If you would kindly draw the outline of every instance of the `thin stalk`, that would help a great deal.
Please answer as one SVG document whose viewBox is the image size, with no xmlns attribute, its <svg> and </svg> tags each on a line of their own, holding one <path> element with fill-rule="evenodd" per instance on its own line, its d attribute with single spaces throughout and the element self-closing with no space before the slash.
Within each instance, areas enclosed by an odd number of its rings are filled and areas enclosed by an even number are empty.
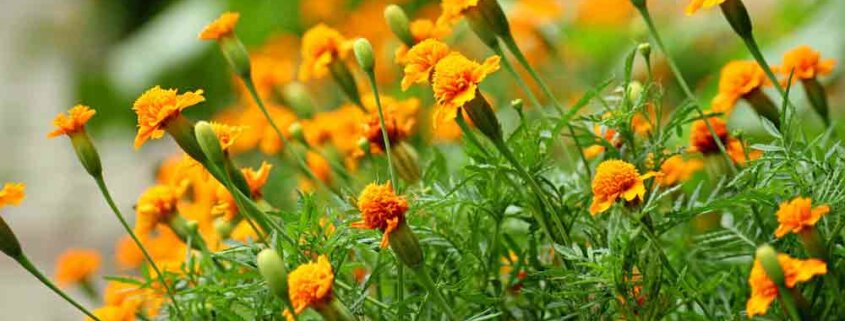
<svg viewBox="0 0 845 321">
<path fill-rule="evenodd" d="M 367 75 L 375 100 L 379 119 L 380 127 L 385 148 L 385 152 L 387 159 L 389 176 L 394 189 L 399 189 L 398 182 L 397 182 L 391 154 L 391 143 L 388 135 L 384 118 L 383 110 L 375 78 L 374 71 L 370 70 L 365 72 Z"/>
<path fill-rule="evenodd" d="M 41 282 L 51 290 L 80 311 L 92 319 L 97 321 L 101 321 L 98 317 L 91 312 L 69 296 L 55 285 L 34 266 L 27 256 L 23 254 L 14 258 L 20 265 Z"/>
<path fill-rule="evenodd" d="M 486 157 L 491 157 L 491 154 L 484 147 L 480 142 L 466 122 L 464 118 L 462 113 L 459 113 L 455 119 L 457 123 L 461 129 L 465 137 L 473 144 L 477 146 Z"/>
<path fill-rule="evenodd" d="M 637 7 L 652 37 L 660 50 L 664 55 L 672 73 L 676 79 L 683 92 L 692 103 L 699 117 L 703 119 L 713 139 L 723 156 L 727 160 L 732 173 L 736 173 L 737 169 L 727 152 L 724 145 L 719 138 L 712 126 L 707 120 L 707 118 L 703 111 L 699 102 L 693 93 L 671 55 L 670 55 L 663 42 L 661 37 L 656 28 L 645 4 Z"/>
<path fill-rule="evenodd" d="M 537 107 L 541 117 L 544 121 L 547 118 L 543 110 L 543 106 L 539 99 L 533 92 L 528 85 L 517 72 L 504 53 L 500 46 L 496 45 L 491 47 L 495 54 L 501 57 L 501 62 L 504 67 L 512 76 L 516 81 L 521 90 L 527 95 L 529 100 Z"/>
<path fill-rule="evenodd" d="M 561 114 L 563 114 L 563 108 L 548 86 L 530 64 L 527 59 L 521 51 L 512 36 L 502 38 L 511 53 L 516 57 L 519 62 L 541 88 L 545 95 L 552 101 L 555 108 Z"/>
<path fill-rule="evenodd" d="M 134 232 L 130 227 L 122 213 L 117 206 L 112 197 L 102 175 L 94 177 L 97 185 L 110 208 L 117 218 L 121 225 L 140 250 L 149 264 L 153 269 L 158 277 L 160 283 L 164 286 L 167 293 L 171 300 L 179 318 L 184 320 L 181 308 L 176 299 L 174 291 L 164 278 L 163 274 L 159 268 Z"/>
<path fill-rule="evenodd" d="M 405 279 L 404 268 L 404 264 L 398 264 L 397 270 L 398 276 L 397 300 L 399 302 L 399 306 L 397 310 L 397 316 L 400 321 L 404 320 L 405 311 L 404 294 L 404 288 Z"/>
<path fill-rule="evenodd" d="M 444 312 L 450 320 L 457 320 L 449 304 L 444 297 L 426 271 L 425 268 L 420 268 L 415 270 L 418 279 L 433 297 L 435 302 Z"/>
</svg>

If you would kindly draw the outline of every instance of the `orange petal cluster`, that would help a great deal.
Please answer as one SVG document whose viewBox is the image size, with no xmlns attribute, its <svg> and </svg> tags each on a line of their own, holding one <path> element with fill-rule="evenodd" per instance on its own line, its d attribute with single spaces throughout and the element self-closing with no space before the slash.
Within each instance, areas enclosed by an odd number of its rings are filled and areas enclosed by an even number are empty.
<svg viewBox="0 0 845 321">
<path fill-rule="evenodd" d="M 304 81 L 321 78 L 328 74 L 330 64 L 337 59 L 344 59 L 348 54 L 351 48 L 350 43 L 336 30 L 329 27 L 324 24 L 320 24 L 305 32 L 302 39 L 302 45 L 301 49 L 302 61 L 298 74 L 299 81 Z"/>
<path fill-rule="evenodd" d="M 290 299 L 296 314 L 300 314 L 307 308 L 326 304 L 331 300 L 334 277 L 332 267 L 325 255 L 320 255 L 316 262 L 307 263 L 299 266 L 288 274 L 288 290 Z"/>
<path fill-rule="evenodd" d="M 444 123 L 455 119 L 459 108 L 476 97 L 477 86 L 490 74 L 499 69 L 500 56 L 493 56 L 486 59 L 481 65 L 458 53 L 454 52 L 439 61 L 435 67 L 432 86 L 435 98 L 438 103 L 438 107 L 434 115 L 434 124 Z"/>
<path fill-rule="evenodd" d="M 594 216 L 609 209 L 616 200 L 621 197 L 627 201 L 640 200 L 644 199 L 645 191 L 644 180 L 655 175 L 655 173 L 647 173 L 641 176 L 635 166 L 622 160 L 605 160 L 597 168 L 592 184 L 593 201 L 590 207 L 590 213 Z"/>
<path fill-rule="evenodd" d="M 822 205 L 812 208 L 812 199 L 804 197 L 797 197 L 791 200 L 781 203 L 776 214 L 779 225 L 775 232 L 776 238 L 781 238 L 789 233 L 800 233 L 805 229 L 813 227 L 820 218 L 828 213 L 830 209 L 828 205 Z"/>
<path fill-rule="evenodd" d="M 58 259 L 56 266 L 55 279 L 59 286 L 64 287 L 74 284 L 87 281 L 91 276 L 99 270 L 101 263 L 101 257 L 99 253 L 93 250 L 74 249 L 65 251 Z"/>
<path fill-rule="evenodd" d="M 235 27 L 239 19 L 239 13 L 235 12 L 225 12 L 217 19 L 205 27 L 198 36 L 200 40 L 217 40 L 232 35 Z"/>
<path fill-rule="evenodd" d="M 25 185 L 21 183 L 5 183 L 2 189 L 0 189 L 0 209 L 8 205 L 13 205 L 17 206 L 22 202 L 25 197 Z"/>
<path fill-rule="evenodd" d="M 763 315 L 767 312 L 768 308 L 778 295 L 778 287 L 767 275 L 760 261 L 756 258 L 748 280 L 751 290 L 751 295 L 746 304 L 746 311 L 749 318 L 758 315 Z M 823 275 L 827 273 L 827 266 L 823 261 L 816 259 L 801 260 L 793 258 L 785 254 L 778 254 L 778 261 L 784 273 L 786 287 L 793 288 L 799 283 L 805 282 L 818 275 Z"/>
<path fill-rule="evenodd" d="M 836 63 L 833 59 L 822 60 L 819 52 L 812 49 L 811 47 L 804 45 L 795 48 L 784 54 L 782 64 L 778 69 L 783 75 L 787 77 L 792 73 L 794 80 L 807 79 L 812 79 L 818 76 L 827 75 L 831 73 Z"/>
<path fill-rule="evenodd" d="M 358 199 L 358 208 L 362 215 L 362 221 L 353 223 L 351 227 L 366 229 L 377 229 L 383 231 L 383 236 L 380 246 L 385 249 L 388 245 L 390 233 L 398 227 L 400 223 L 404 221 L 404 215 L 407 211 L 409 207 L 407 200 L 400 196 L 396 195 L 390 182 L 381 185 L 374 183 L 369 184 L 361 193 Z"/>
<path fill-rule="evenodd" d="M 96 111 L 84 105 L 77 105 L 70 109 L 67 113 L 60 113 L 54 118 L 53 123 L 56 129 L 47 134 L 51 138 L 63 135 L 70 135 L 84 130 L 85 125 L 96 113 Z"/>
<path fill-rule="evenodd" d="M 159 86 L 155 86 L 144 93 L 135 101 L 132 108 L 137 115 L 138 123 L 138 132 L 135 139 L 134 145 L 136 149 L 140 148 L 147 140 L 161 138 L 164 134 L 168 121 L 180 115 L 182 110 L 189 107 L 204 102 L 203 91 L 199 90 L 182 94 L 178 94 L 176 89 L 163 89 Z"/>
</svg>

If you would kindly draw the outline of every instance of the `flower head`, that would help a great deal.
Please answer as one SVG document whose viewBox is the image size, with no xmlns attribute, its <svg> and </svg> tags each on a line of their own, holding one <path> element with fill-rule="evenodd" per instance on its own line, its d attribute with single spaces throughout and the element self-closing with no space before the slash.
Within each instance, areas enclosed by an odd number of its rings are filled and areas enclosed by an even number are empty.
<svg viewBox="0 0 845 321">
<path fill-rule="evenodd" d="M 607 160 L 598 165 L 592 184 L 593 201 L 590 207 L 590 213 L 593 215 L 606 211 L 619 197 L 623 197 L 627 201 L 632 201 L 636 199 L 643 200 L 645 193 L 644 179 L 654 176 L 654 173 L 648 173 L 641 176 L 635 166 L 622 160 Z"/>
<path fill-rule="evenodd" d="M 767 85 L 768 81 L 764 71 L 756 61 L 732 61 L 723 67 L 720 73 L 719 88 L 719 92 L 712 102 L 714 111 L 729 113 L 732 109 L 737 99 L 745 97 L 753 91 L 761 88 Z"/>
<path fill-rule="evenodd" d="M 262 162 L 258 170 L 254 170 L 250 168 L 246 168 L 242 170 L 243 175 L 246 180 L 251 192 L 253 198 L 260 198 L 262 194 L 261 189 L 266 183 L 269 179 L 270 171 L 273 166 L 266 162 Z"/>
<path fill-rule="evenodd" d="M 177 210 L 177 204 L 184 190 L 180 187 L 175 187 L 167 185 L 155 185 L 142 193 L 137 202 L 136 209 L 136 224 L 135 228 L 138 234 L 146 234 L 154 229 L 160 223 L 166 222 Z"/>
<path fill-rule="evenodd" d="M 442 11 L 440 17 L 438 17 L 437 24 L 442 25 L 451 25 L 455 23 L 460 20 L 466 10 L 470 8 L 474 7 L 478 5 L 479 0 L 443 0 L 441 3 L 441 7 Z"/>
<path fill-rule="evenodd" d="M 407 211 L 409 207 L 408 203 L 403 197 L 396 195 L 390 182 L 382 185 L 373 183 L 369 184 L 361 193 L 358 200 L 358 208 L 362 215 L 362 221 L 351 224 L 353 228 L 376 229 L 383 231 L 383 236 L 380 246 L 386 249 L 389 239 L 389 234 L 398 227 L 401 222 L 405 219 L 404 215 Z"/>
<path fill-rule="evenodd" d="M 661 176 L 657 177 L 656 181 L 663 186 L 669 186 L 688 180 L 694 173 L 703 168 L 704 165 L 702 161 L 697 159 L 685 160 L 681 155 L 675 155 L 668 158 L 661 164 L 660 168 Z"/>
<path fill-rule="evenodd" d="M 719 152 L 719 148 L 710 131 L 707 124 L 709 123 L 716 135 L 723 144 L 726 142 L 729 137 L 727 126 L 723 119 L 716 117 L 710 117 L 706 120 L 696 120 L 692 125 L 690 135 L 690 145 L 689 150 L 695 152 L 700 152 L 704 154 L 710 154 Z"/>
<path fill-rule="evenodd" d="M 89 279 L 100 268 L 101 262 L 101 257 L 98 252 L 91 250 L 68 250 L 61 255 L 57 261 L 55 278 L 57 283 L 63 287 L 76 283 L 83 282 Z"/>
<path fill-rule="evenodd" d="M 308 30 L 303 36 L 301 49 L 302 59 L 302 64 L 297 75 L 300 81 L 306 81 L 312 79 L 318 79 L 323 77 L 328 73 L 330 64 L 337 59 L 342 59 L 347 56 L 351 48 L 351 44 L 336 30 L 329 27 L 324 24 L 320 24 Z"/>
<path fill-rule="evenodd" d="M 814 226 L 819 219 L 830 211 L 829 205 L 821 205 L 814 208 L 811 205 L 812 202 L 810 198 L 798 197 L 788 201 L 781 203 L 776 214 L 777 219 L 780 224 L 775 232 L 775 236 L 780 238 L 791 232 L 798 233 L 805 229 Z"/>
<path fill-rule="evenodd" d="M 76 105 L 66 113 L 60 113 L 54 118 L 53 123 L 56 129 L 47 134 L 51 138 L 63 135 L 70 135 L 83 130 L 85 125 L 96 112 L 97 111 L 91 109 L 87 106 L 81 105 Z"/>
<path fill-rule="evenodd" d="M 218 138 L 220 142 L 221 148 L 225 151 L 229 150 L 230 147 L 233 146 L 238 139 L 243 133 L 246 127 L 238 126 L 234 126 L 216 122 L 211 122 L 212 129 Z"/>
<path fill-rule="evenodd" d="M 404 65 L 404 76 L 401 84 L 403 91 L 408 89 L 413 83 L 425 83 L 429 81 L 436 66 L 439 61 L 449 55 L 449 47 L 444 43 L 435 39 L 426 39 L 412 47 L 405 55 L 401 61 Z"/>
<path fill-rule="evenodd" d="M 301 265 L 288 274 L 288 293 L 295 312 L 299 314 L 307 308 L 311 306 L 319 306 L 327 303 L 331 300 L 334 277 L 331 265 L 325 255 L 318 256 L 317 262 L 308 263 Z"/>
<path fill-rule="evenodd" d="M 702 8 L 707 9 L 721 4 L 727 0 L 690 0 L 690 2 L 686 8 L 685 12 L 688 16 L 693 14 Z"/>
<path fill-rule="evenodd" d="M 435 98 L 439 106 L 434 114 L 435 124 L 442 123 L 455 119 L 458 109 L 476 97 L 476 93 L 479 83 L 492 73 L 499 69 L 500 56 L 493 56 L 485 60 L 481 65 L 467 58 L 459 53 L 453 52 L 439 61 L 436 65 L 432 84 Z"/>
<path fill-rule="evenodd" d="M 109 305 L 104 306 L 93 310 L 92 313 L 101 321 L 130 321 L 135 320 L 134 315 L 134 311 L 123 306 Z M 93 319 L 89 317 L 86 317 L 85 321 L 93 321 Z"/>
<path fill-rule="evenodd" d="M 761 157 L 763 152 L 759 150 L 748 150 L 744 143 L 738 139 L 734 138 L 729 138 L 725 147 L 728 155 L 731 158 L 733 162 L 739 165 L 744 165 L 748 161 L 755 160 Z"/>
<path fill-rule="evenodd" d="M 396 116 L 386 113 L 384 115 L 385 130 L 387 134 L 388 141 L 394 146 L 400 141 L 405 139 L 409 134 L 414 124 L 414 119 L 406 119 L 402 123 Z M 378 115 L 371 115 L 369 120 L 363 125 L 363 136 L 370 144 L 371 149 L 375 152 L 380 152 L 385 150 L 384 139 L 382 133 L 382 129 Z"/>
<path fill-rule="evenodd" d="M 810 47 L 805 45 L 793 49 L 784 54 L 782 65 L 778 69 L 783 75 L 788 76 L 791 72 L 793 75 L 793 79 L 811 79 L 821 75 L 826 75 L 831 73 L 836 61 L 832 59 L 822 60 L 819 52 L 814 50 Z"/>
<path fill-rule="evenodd" d="M 751 290 L 751 295 L 746 304 L 746 311 L 749 318 L 758 315 L 762 315 L 766 313 L 770 304 L 778 296 L 778 287 L 767 275 L 760 260 L 756 258 L 748 280 Z M 801 260 L 793 258 L 785 254 L 778 254 L 778 262 L 782 269 L 784 274 L 786 287 L 793 288 L 799 283 L 808 281 L 817 275 L 823 275 L 827 273 L 827 267 L 824 261 L 816 259 Z"/>
<path fill-rule="evenodd" d="M 0 189 L 0 209 L 8 205 L 13 205 L 17 206 L 22 202 L 25 197 L 25 185 L 21 183 L 5 183 L 2 189 Z"/>
<path fill-rule="evenodd" d="M 137 115 L 138 121 L 138 132 L 136 136 L 134 145 L 136 149 L 140 148 L 148 139 L 157 139 L 162 137 L 168 121 L 180 115 L 181 111 L 188 107 L 195 105 L 205 100 L 202 89 L 193 92 L 189 92 L 179 95 L 176 89 L 170 89 L 166 90 L 156 86 L 142 94 L 134 103 L 133 108 Z"/>
<path fill-rule="evenodd" d="M 217 40 L 232 35 L 235 27 L 239 19 L 239 13 L 235 12 L 225 12 L 217 19 L 205 27 L 205 29 L 200 32 L 199 37 L 200 40 Z"/>
</svg>

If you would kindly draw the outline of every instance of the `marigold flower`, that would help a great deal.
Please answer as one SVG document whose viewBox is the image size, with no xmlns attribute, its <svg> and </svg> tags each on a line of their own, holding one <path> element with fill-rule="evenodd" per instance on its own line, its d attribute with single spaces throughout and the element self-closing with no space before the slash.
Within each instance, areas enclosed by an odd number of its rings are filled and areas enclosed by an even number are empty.
<svg viewBox="0 0 845 321">
<path fill-rule="evenodd" d="M 587 1 L 581 1 L 577 8 L 576 21 L 582 25 L 606 27 L 617 27 L 629 21 L 635 11 L 629 0 L 591 0 Z"/>
<path fill-rule="evenodd" d="M 260 166 L 258 170 L 254 170 L 250 168 L 246 168 L 242 170 L 244 176 L 251 191 L 253 198 L 260 198 L 262 194 L 261 189 L 266 183 L 269 179 L 270 171 L 273 167 L 272 165 L 264 161 L 263 161 Z"/>
<path fill-rule="evenodd" d="M 202 89 L 193 92 L 189 92 L 179 95 L 176 89 L 171 89 L 165 90 L 156 85 L 155 87 L 143 93 L 135 102 L 132 109 L 137 113 L 138 123 L 138 132 L 135 139 L 134 147 L 138 150 L 147 140 L 161 138 L 164 134 L 168 121 L 180 115 L 182 110 L 186 108 L 197 104 L 205 100 Z"/>
<path fill-rule="evenodd" d="M 435 124 L 444 123 L 455 119 L 458 109 L 475 98 L 478 84 L 490 74 L 499 69 L 500 56 L 493 56 L 486 59 L 483 64 L 479 64 L 458 53 L 453 53 L 439 61 L 435 67 L 433 79 L 433 92 L 439 106 L 434 114 Z"/>
<path fill-rule="evenodd" d="M 726 152 L 734 162 L 739 165 L 744 165 L 748 161 L 755 160 L 761 157 L 763 152 L 759 150 L 755 150 L 747 151 L 745 144 L 741 141 L 737 139 L 733 138 L 729 138 L 726 146 Z"/>
<path fill-rule="evenodd" d="M 660 173 L 662 174 L 655 179 L 661 186 L 669 186 L 688 180 L 694 173 L 703 168 L 704 164 L 701 160 L 696 159 L 685 161 L 681 155 L 675 155 L 664 160 L 660 167 Z"/>
<path fill-rule="evenodd" d="M 323 77 L 328 73 L 330 64 L 337 59 L 344 59 L 351 49 L 351 44 L 336 30 L 329 27 L 324 24 L 320 24 L 305 32 L 302 39 L 302 45 L 301 49 L 302 59 L 302 64 L 299 69 L 298 77 L 300 81 L 306 81 L 312 79 L 318 79 Z"/>
<path fill-rule="evenodd" d="M 239 19 L 239 13 L 235 12 L 225 12 L 217 19 L 205 27 L 198 36 L 200 40 L 217 40 L 232 35 L 235 27 Z"/>
<path fill-rule="evenodd" d="M 707 123 L 709 123 L 716 135 L 723 144 L 727 142 L 729 135 L 725 121 L 717 117 L 709 117 L 706 123 L 704 119 L 694 121 L 691 126 L 689 150 L 693 152 L 700 152 L 704 154 L 710 154 L 719 152 L 719 148 L 710 131 L 708 128 Z"/>
<path fill-rule="evenodd" d="M 451 25 L 457 22 L 462 17 L 464 12 L 468 9 L 474 7 L 478 5 L 479 0 L 443 0 L 441 3 L 441 7 L 442 11 L 440 17 L 438 17 L 437 24 L 442 25 Z"/>
<path fill-rule="evenodd" d="M 101 321 L 130 321 L 135 320 L 134 311 L 128 310 L 122 306 L 107 305 L 93 310 L 92 313 Z M 93 321 L 92 317 L 86 317 L 85 320 L 88 321 Z"/>
<path fill-rule="evenodd" d="M 778 296 L 778 287 L 767 275 L 759 259 L 755 259 L 748 281 L 751 289 L 751 295 L 746 304 L 746 311 L 749 318 L 758 315 L 762 315 L 766 313 L 770 304 Z M 823 261 L 816 259 L 812 259 L 802 260 L 793 258 L 785 254 L 778 254 L 777 258 L 784 274 L 786 287 L 793 288 L 799 283 L 805 282 L 817 275 L 823 275 L 827 273 L 827 265 Z"/>
<path fill-rule="evenodd" d="M 830 209 L 828 205 L 821 205 L 814 208 L 811 205 L 811 198 L 797 197 L 790 201 L 786 201 L 780 204 L 779 208 L 776 214 L 777 219 L 780 224 L 775 232 L 776 238 L 781 238 L 790 232 L 794 233 L 798 233 L 807 228 L 812 228 L 820 218 L 828 213 Z"/>
<path fill-rule="evenodd" d="M 621 196 L 627 201 L 632 201 L 636 199 L 643 200 L 645 193 L 645 186 L 643 181 L 655 175 L 652 171 L 641 176 L 635 166 L 622 160 L 607 160 L 598 165 L 592 184 L 593 201 L 590 207 L 590 213 L 594 216 L 609 209 L 613 203 Z"/>
<path fill-rule="evenodd" d="M 47 134 L 49 138 L 57 137 L 63 135 L 70 135 L 83 130 L 85 125 L 96 112 L 85 105 L 76 105 L 66 113 L 60 113 L 54 118 L 53 123 L 56 129 Z"/>
<path fill-rule="evenodd" d="M 727 0 L 691 0 L 687 7 L 686 7 L 685 11 L 688 16 L 693 14 L 702 8 L 707 9 L 721 4 Z"/>
<path fill-rule="evenodd" d="M 222 150 L 227 151 L 238 139 L 242 135 L 245 130 L 245 127 L 239 126 L 234 126 L 216 122 L 210 122 L 212 129 L 218 138 L 219 139 Z"/>
<path fill-rule="evenodd" d="M 429 81 L 435 68 L 439 61 L 449 55 L 449 47 L 444 43 L 435 39 L 426 39 L 412 47 L 400 62 L 404 65 L 404 76 L 401 83 L 402 90 L 405 91 L 414 83 L 425 83 Z"/>
<path fill-rule="evenodd" d="M 332 180 L 332 172 L 331 167 L 328 161 L 324 157 L 317 153 L 312 151 L 306 152 L 306 163 L 309 168 L 319 180 L 327 184 L 330 184 Z"/>
<path fill-rule="evenodd" d="M 405 119 L 405 122 L 400 123 L 399 119 L 391 114 L 384 114 L 384 118 L 385 128 L 389 142 L 394 146 L 400 141 L 405 139 L 409 134 L 414 124 L 414 119 Z M 369 141 L 372 152 L 381 152 L 385 150 L 385 145 L 379 118 L 378 115 L 371 115 L 369 121 L 363 125 L 363 137 Z"/>
<path fill-rule="evenodd" d="M 832 59 L 822 60 L 819 52 L 812 49 L 811 47 L 804 45 L 795 48 L 784 54 L 782 66 L 778 69 L 783 75 L 788 76 L 792 73 L 794 80 L 805 79 L 811 79 L 821 75 L 826 75 L 831 73 L 836 62 Z"/>
<path fill-rule="evenodd" d="M 383 237 L 380 244 L 381 248 L 386 248 L 389 243 L 389 236 L 405 218 L 404 215 L 409 207 L 408 202 L 402 197 L 395 194 L 391 182 L 381 185 L 374 183 L 369 184 L 361 193 L 358 199 L 358 208 L 362 215 L 362 221 L 356 222 L 352 224 L 352 228 L 373 229 L 380 229 L 383 233 Z"/>
<path fill-rule="evenodd" d="M 73 284 L 87 281 L 100 268 L 101 262 L 101 257 L 98 252 L 91 250 L 81 250 L 74 249 L 65 251 L 57 260 L 55 279 L 59 286 L 64 287 Z"/>
<path fill-rule="evenodd" d="M 730 113 L 738 99 L 747 97 L 752 91 L 760 89 L 769 84 L 769 82 L 764 71 L 756 61 L 732 61 L 723 67 L 720 73 L 719 88 L 719 92 L 712 102 L 713 111 L 719 112 Z"/>
<path fill-rule="evenodd" d="M 25 185 L 21 183 L 5 183 L 2 189 L 0 189 L 0 209 L 8 205 L 13 205 L 17 206 L 22 202 L 25 197 Z"/>
<path fill-rule="evenodd" d="M 136 207 L 136 224 L 135 229 L 138 234 L 146 234 L 153 230 L 159 223 L 166 223 L 177 210 L 177 204 L 184 190 L 180 187 L 175 187 L 167 185 L 156 185 L 149 188 L 139 197 Z"/>
<path fill-rule="evenodd" d="M 288 274 L 288 290 L 290 299 L 296 314 L 299 314 L 307 308 L 326 304 L 332 299 L 332 288 L 334 280 L 334 276 L 331 265 L 325 255 L 320 255 L 316 262 L 308 263 L 301 265 Z"/>
</svg>

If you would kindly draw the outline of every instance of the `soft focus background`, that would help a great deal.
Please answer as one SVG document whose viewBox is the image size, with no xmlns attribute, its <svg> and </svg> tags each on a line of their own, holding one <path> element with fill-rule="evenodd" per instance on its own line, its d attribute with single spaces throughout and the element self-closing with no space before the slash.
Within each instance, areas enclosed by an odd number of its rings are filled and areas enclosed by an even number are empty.
<svg viewBox="0 0 845 321">
<path fill-rule="evenodd" d="M 132 147 L 135 119 L 130 108 L 135 97 L 154 84 L 185 90 L 205 89 L 207 102 L 187 112 L 190 118 L 207 117 L 237 102 L 231 76 L 215 45 L 195 38 L 204 25 L 228 9 L 242 13 L 237 33 L 252 51 L 280 35 L 295 40 L 302 31 L 320 20 L 340 30 L 349 38 L 366 34 L 383 54 L 385 80 L 399 72 L 389 57 L 397 43 L 380 17 L 384 5 L 397 2 L 425 17 L 437 12 L 436 1 L 328 0 L 293 1 L 285 0 L 212 1 L 208 0 L 1 0 L 0 19 L 0 180 L 27 183 L 27 198 L 22 206 L 5 209 L 2 214 L 14 229 L 36 264 L 52 275 L 56 257 L 67 248 L 93 248 L 104 254 L 103 275 L 115 274 L 113 261 L 114 243 L 122 232 L 91 180 L 80 167 L 66 138 L 46 139 L 53 116 L 77 103 L 85 103 L 99 111 L 89 127 L 102 155 L 107 178 L 117 202 L 127 214 L 141 191 L 152 183 L 157 164 L 176 150 L 170 139 L 149 143 L 137 152 Z M 551 41 L 554 50 L 540 50 L 535 58 L 562 97 L 575 100 L 585 90 L 619 72 L 624 54 L 645 38 L 645 28 L 626 0 L 502 0 L 514 24 L 525 23 L 517 19 L 520 9 L 542 4 L 544 16 L 527 16 L 551 21 L 538 41 Z M 834 75 L 823 80 L 830 86 L 832 115 L 842 124 L 845 87 L 841 72 L 845 58 L 845 1 L 772 0 L 746 0 L 762 45 L 771 63 L 777 64 L 783 51 L 804 43 L 839 62 Z M 661 1 L 652 3 L 658 25 L 702 102 L 709 101 L 715 93 L 720 67 L 729 60 L 749 58 L 717 10 L 708 10 L 687 18 L 683 13 L 686 0 Z M 3 320 L 82 320 L 81 316 L 6 257 L 0 257 L 0 309 Z M 667 70 L 657 57 L 656 70 L 668 90 L 667 101 L 676 102 L 681 98 Z M 745 106 L 731 116 L 732 123 L 743 123 L 752 136 L 758 121 Z M 477 57 L 489 55 L 470 33 L 460 45 L 472 48 Z M 544 46 L 515 29 L 525 49 Z M 520 96 L 517 90 L 502 90 L 500 102 Z M 291 56 L 298 57 L 298 45 L 276 47 Z M 390 94 L 399 95 L 396 84 L 381 84 Z M 795 91 L 796 102 L 807 109 L 802 91 Z M 821 124 L 810 111 L 803 116 L 808 122 Z M 338 16 L 340 6 L 352 11 L 349 16 Z M 82 298 L 82 293 L 71 288 L 72 295 Z M 98 304 L 82 299 L 90 307 Z M 840 137 L 845 130 L 839 125 Z"/>
</svg>

